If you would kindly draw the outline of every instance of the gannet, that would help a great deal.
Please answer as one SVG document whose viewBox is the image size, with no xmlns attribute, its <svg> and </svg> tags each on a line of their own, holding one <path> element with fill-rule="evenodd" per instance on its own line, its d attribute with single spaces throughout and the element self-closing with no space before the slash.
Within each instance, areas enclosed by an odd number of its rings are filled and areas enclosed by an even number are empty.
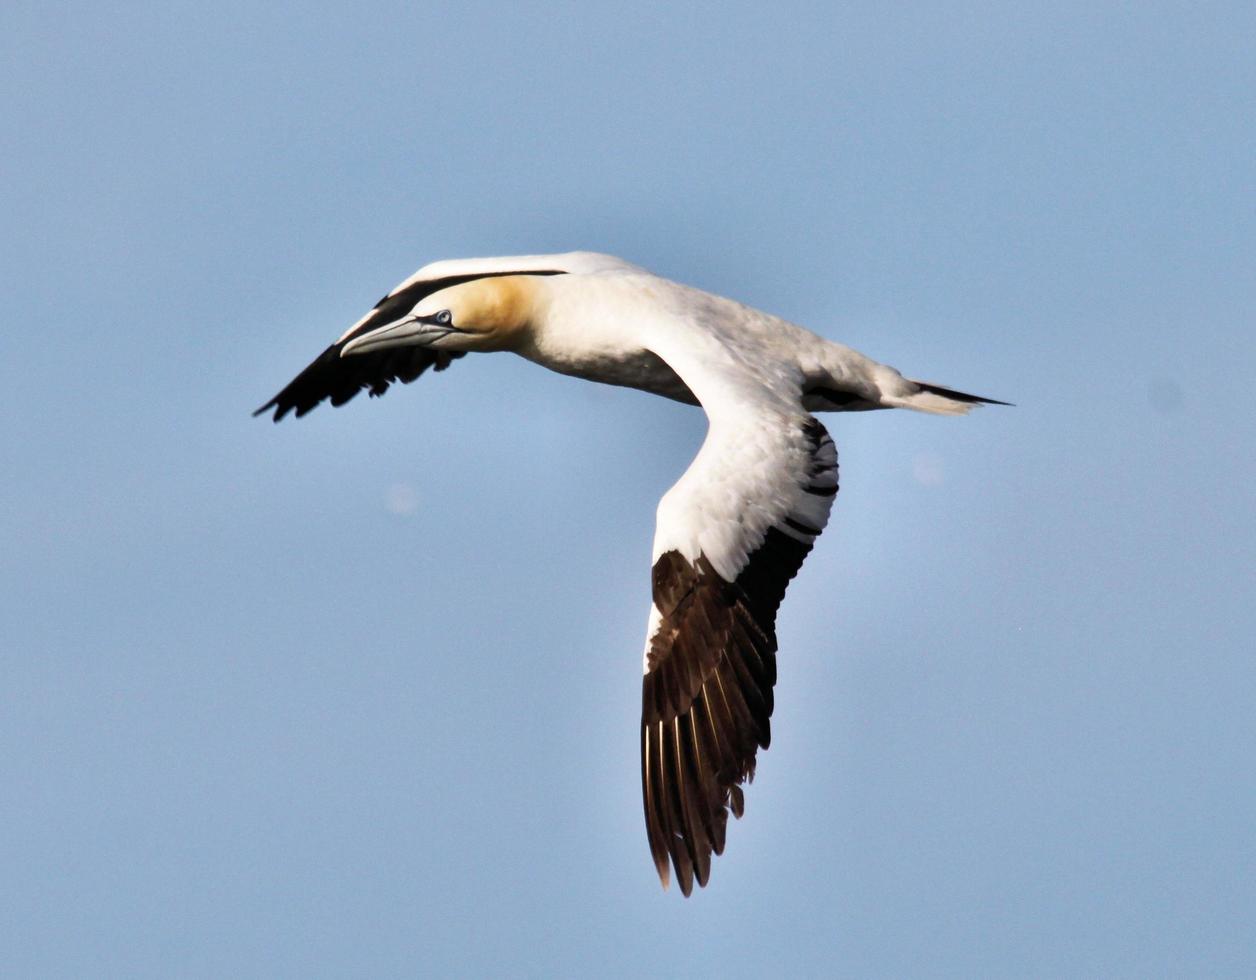
<svg viewBox="0 0 1256 980">
<path fill-rule="evenodd" d="M 643 803 L 649 850 L 665 890 L 673 867 L 683 895 L 708 882 L 712 854 L 723 852 L 728 814 L 743 816 L 743 784 L 753 779 L 757 748 L 769 748 L 777 647 L 775 619 L 786 588 L 826 525 L 838 487 L 837 448 L 813 413 L 899 408 L 957 416 L 980 404 L 1008 404 L 905 378 L 897 370 L 777 317 L 657 275 L 610 255 L 575 253 L 440 261 L 425 266 L 385 296 L 254 415 L 274 409 L 273 421 L 306 414 L 323 400 L 341 406 L 363 390 L 381 396 L 395 380 L 409 384 L 430 367 L 440 372 L 466 353 L 509 351 L 564 375 L 638 389 L 705 409 L 709 430 L 694 461 L 658 504 L 652 559 L 652 600 L 646 633 L 640 742 Z"/>
</svg>

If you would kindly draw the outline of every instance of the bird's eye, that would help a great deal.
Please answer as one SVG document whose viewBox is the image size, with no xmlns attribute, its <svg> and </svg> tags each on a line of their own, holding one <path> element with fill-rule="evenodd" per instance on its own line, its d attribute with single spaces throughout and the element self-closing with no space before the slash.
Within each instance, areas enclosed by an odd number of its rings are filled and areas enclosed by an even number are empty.
<svg viewBox="0 0 1256 980">
<path fill-rule="evenodd" d="M 435 316 L 435 323 L 442 325 L 449 325 L 452 321 L 452 316 L 450 310 L 440 310 Z"/>
</svg>

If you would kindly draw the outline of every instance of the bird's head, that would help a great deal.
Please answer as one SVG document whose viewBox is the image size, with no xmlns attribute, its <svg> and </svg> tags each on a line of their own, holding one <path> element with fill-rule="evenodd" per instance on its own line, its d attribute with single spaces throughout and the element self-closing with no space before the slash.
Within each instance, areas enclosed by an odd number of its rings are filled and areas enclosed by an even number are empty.
<svg viewBox="0 0 1256 980">
<path fill-rule="evenodd" d="M 515 349 L 521 344 L 537 310 L 539 287 L 535 277 L 522 274 L 486 277 L 448 287 L 429 294 L 396 319 L 350 337 L 339 353 L 344 356 L 395 347 L 416 346 L 456 352 L 483 352 Z"/>
</svg>

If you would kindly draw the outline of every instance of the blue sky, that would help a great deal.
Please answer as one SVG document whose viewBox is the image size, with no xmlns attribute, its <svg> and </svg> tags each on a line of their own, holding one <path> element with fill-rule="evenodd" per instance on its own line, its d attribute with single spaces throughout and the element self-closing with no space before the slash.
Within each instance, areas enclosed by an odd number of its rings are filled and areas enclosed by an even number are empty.
<svg viewBox="0 0 1256 980">
<path fill-rule="evenodd" d="M 1251 404 L 1256 268 L 1256 18 L 1249 4 L 672 5 L 633 12 L 612 4 L 153 5 L 9 3 L 0 12 L 4 347 L 0 501 L 0 972 L 16 976 L 812 975 L 1250 975 L 1256 968 L 1256 711 Z M 957 420 L 893 413 L 828 417 L 844 477 L 831 524 L 782 607 L 775 737 L 707 889 L 687 901 L 657 889 L 638 802 L 639 673 L 654 506 L 701 442 L 701 413 L 637 393 L 572 382 L 505 355 L 473 357 L 401 391 L 275 427 L 248 415 L 393 284 L 435 257 L 598 249 L 801 322 L 916 376 L 1018 403 Z"/>
</svg>

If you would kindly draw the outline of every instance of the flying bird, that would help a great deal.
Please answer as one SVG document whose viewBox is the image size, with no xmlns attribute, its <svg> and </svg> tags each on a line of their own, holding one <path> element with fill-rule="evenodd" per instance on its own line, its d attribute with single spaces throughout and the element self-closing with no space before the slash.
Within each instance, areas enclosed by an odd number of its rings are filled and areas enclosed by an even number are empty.
<svg viewBox="0 0 1256 980">
<path fill-rule="evenodd" d="M 256 413 L 302 416 L 325 400 L 339 407 L 364 390 L 378 397 L 394 382 L 411 383 L 430 368 L 441 371 L 466 353 L 509 351 L 561 374 L 641 390 L 705 409 L 708 434 L 694 461 L 658 505 L 652 560 L 652 600 L 646 633 L 640 741 L 643 803 L 649 849 L 664 889 L 673 868 L 683 894 L 708 882 L 712 854 L 723 853 L 728 815 L 743 815 L 743 785 L 753 778 L 757 749 L 769 747 L 777 646 L 774 620 L 786 589 L 825 526 L 839 485 L 835 443 L 813 413 L 899 408 L 958 416 L 981 404 L 1007 404 L 904 377 L 898 371 L 778 317 L 656 275 L 618 258 L 586 251 L 567 254 L 440 261 L 425 266 L 390 292 Z"/>
</svg>

